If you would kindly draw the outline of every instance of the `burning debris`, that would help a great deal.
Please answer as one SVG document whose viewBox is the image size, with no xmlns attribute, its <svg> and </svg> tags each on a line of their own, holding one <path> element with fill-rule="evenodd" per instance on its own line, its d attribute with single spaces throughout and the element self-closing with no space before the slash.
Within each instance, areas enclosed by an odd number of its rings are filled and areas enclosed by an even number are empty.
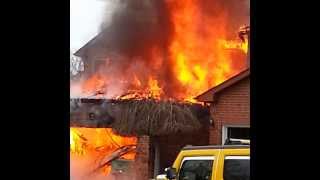
<svg viewBox="0 0 320 180">
<path fill-rule="evenodd" d="M 249 34 L 247 33 L 250 33 L 250 27 L 248 26 L 244 26 L 240 27 L 240 29 L 238 35 L 242 42 L 245 42 L 246 41 L 245 36 Z"/>
<path fill-rule="evenodd" d="M 112 162 L 119 159 L 129 153 L 132 153 L 136 151 L 136 145 L 125 145 L 127 146 L 122 146 L 113 151 L 111 154 L 104 155 L 100 156 L 103 157 L 100 159 L 98 164 L 99 164 L 90 174 L 99 172 L 100 171 L 105 168 L 107 168 L 111 166 Z"/>
<path fill-rule="evenodd" d="M 111 168 L 111 162 L 118 159 L 128 160 L 132 161 L 135 157 L 135 146 L 138 140 L 134 137 L 127 137 L 121 136 L 114 134 L 110 128 L 103 128 L 99 129 L 91 128 L 70 128 L 70 146 L 71 158 L 81 160 L 89 160 L 89 165 L 86 169 L 82 175 L 84 179 L 86 177 L 88 178 L 96 175 L 96 173 L 110 174 Z"/>
</svg>

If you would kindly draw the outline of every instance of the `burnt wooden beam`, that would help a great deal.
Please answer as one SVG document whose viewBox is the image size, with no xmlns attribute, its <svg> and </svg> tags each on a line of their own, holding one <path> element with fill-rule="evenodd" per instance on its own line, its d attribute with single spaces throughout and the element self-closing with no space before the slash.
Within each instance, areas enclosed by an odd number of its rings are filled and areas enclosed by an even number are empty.
<svg viewBox="0 0 320 180">
<path fill-rule="evenodd" d="M 112 128 L 112 123 L 108 122 L 109 121 L 95 120 L 70 120 L 70 127 L 77 127 L 94 128 Z"/>
</svg>

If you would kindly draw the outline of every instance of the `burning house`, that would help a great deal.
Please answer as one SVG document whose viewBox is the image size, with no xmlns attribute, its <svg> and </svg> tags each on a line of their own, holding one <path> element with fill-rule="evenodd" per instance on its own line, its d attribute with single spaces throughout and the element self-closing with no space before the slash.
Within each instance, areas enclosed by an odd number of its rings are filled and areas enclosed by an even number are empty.
<svg viewBox="0 0 320 180">
<path fill-rule="evenodd" d="M 213 137 L 210 112 L 210 107 L 201 103 L 203 98 L 193 98 L 213 86 L 220 84 L 229 78 L 246 69 L 246 58 L 248 42 L 247 38 L 241 39 L 236 36 L 240 26 L 248 22 L 248 6 L 247 1 L 231 0 L 227 4 L 223 1 L 194 0 L 178 1 L 154 1 L 146 0 L 138 1 L 130 0 L 120 1 L 110 23 L 104 26 L 99 34 L 74 54 L 82 59 L 84 66 L 84 71 L 81 78 L 71 82 L 70 119 L 71 166 L 83 165 L 88 173 L 80 175 L 93 180 L 92 174 L 98 174 L 109 175 L 108 178 L 121 177 L 120 180 L 129 179 L 146 180 L 154 177 L 172 164 L 177 154 L 183 146 L 190 144 L 195 145 L 205 145 L 214 142 Z M 76 177 L 80 172 L 74 172 Z"/>
</svg>

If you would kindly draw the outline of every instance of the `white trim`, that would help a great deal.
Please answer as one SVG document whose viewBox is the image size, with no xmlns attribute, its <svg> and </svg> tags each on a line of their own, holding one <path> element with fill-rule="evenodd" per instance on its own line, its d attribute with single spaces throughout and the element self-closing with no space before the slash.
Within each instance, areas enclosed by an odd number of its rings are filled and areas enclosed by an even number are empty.
<svg viewBox="0 0 320 180">
<path fill-rule="evenodd" d="M 232 125 L 224 124 L 222 127 L 222 135 L 221 139 L 222 137 L 222 143 L 220 144 L 224 145 L 226 140 L 227 140 L 228 128 L 250 128 L 250 125 L 242 125 L 244 124 L 240 125 Z"/>
<path fill-rule="evenodd" d="M 213 156 L 197 156 L 193 157 L 185 157 L 184 156 L 183 161 L 186 160 L 213 160 L 216 158 Z"/>
<path fill-rule="evenodd" d="M 225 160 L 232 159 L 246 159 L 250 160 L 250 156 L 227 156 L 226 155 Z"/>
<path fill-rule="evenodd" d="M 242 128 L 250 128 L 250 125 L 244 124 L 224 124 L 223 126 L 227 127 L 231 127 Z"/>
</svg>

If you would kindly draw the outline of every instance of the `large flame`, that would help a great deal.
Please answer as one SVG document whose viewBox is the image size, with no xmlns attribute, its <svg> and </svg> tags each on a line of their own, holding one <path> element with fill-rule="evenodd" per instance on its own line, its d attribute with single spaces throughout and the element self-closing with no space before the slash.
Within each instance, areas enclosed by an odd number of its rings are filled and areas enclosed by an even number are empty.
<svg viewBox="0 0 320 180">
<path fill-rule="evenodd" d="M 222 82 L 239 70 L 232 67 L 232 60 L 229 56 L 226 50 L 234 42 L 225 40 L 227 31 L 226 27 L 227 19 L 225 12 L 219 12 L 219 15 L 213 19 L 210 16 L 203 14 L 197 5 L 198 1 L 192 0 L 185 0 L 183 1 L 175 1 L 169 4 L 173 14 L 172 17 L 175 29 L 174 37 L 170 47 L 170 51 L 171 59 L 176 76 L 180 82 L 187 90 L 185 94 L 183 94 L 184 98 L 189 99 L 198 95 L 211 87 L 216 85 Z M 242 49 L 246 52 L 246 45 L 242 45 L 240 41 L 238 46 L 234 46 L 235 49 Z M 198 34 L 201 32 L 202 36 Z"/>
<path fill-rule="evenodd" d="M 136 137 L 124 137 L 114 134 L 110 128 L 70 128 L 70 150 L 71 156 L 84 157 L 90 157 L 94 166 L 97 166 L 97 164 L 94 164 L 94 161 L 100 158 L 104 158 L 111 154 L 120 147 L 131 145 L 136 145 L 137 141 Z M 136 152 L 130 152 L 120 157 L 123 159 L 130 160 L 134 160 Z M 110 173 L 111 168 L 110 166 L 106 166 L 100 170 L 106 174 Z"/>
<path fill-rule="evenodd" d="M 161 76 L 155 76 L 153 72 L 142 72 L 138 73 L 134 72 L 127 73 L 126 70 L 119 75 L 97 72 L 87 79 L 83 85 L 83 90 L 84 94 L 92 96 L 104 96 L 104 93 L 109 93 L 105 88 L 120 85 L 122 90 L 118 92 L 111 98 L 120 99 L 140 99 L 144 98 L 167 99 L 181 100 L 195 102 L 193 98 L 210 88 L 219 84 L 244 69 L 246 62 L 244 58 L 248 49 L 248 40 L 242 41 L 236 38 L 230 40 L 226 38 L 227 31 L 225 27 L 226 17 L 223 13 L 211 23 L 210 18 L 202 14 L 192 0 L 185 0 L 183 1 L 177 1 L 173 4 L 169 3 L 172 14 L 172 20 L 175 30 L 171 41 L 168 48 L 168 59 L 170 66 L 168 72 L 174 74 L 175 82 L 169 81 Z M 157 57 L 162 56 L 157 52 L 152 52 L 151 61 L 149 64 L 154 70 L 165 71 L 163 67 L 163 59 Z M 169 90 L 176 91 L 174 97 L 170 97 L 163 88 L 166 85 L 178 82 L 179 85 Z M 232 52 L 236 52 L 237 56 L 231 56 Z M 199 31 L 206 35 L 199 35 Z M 108 80 L 115 79 L 112 81 Z"/>
</svg>

